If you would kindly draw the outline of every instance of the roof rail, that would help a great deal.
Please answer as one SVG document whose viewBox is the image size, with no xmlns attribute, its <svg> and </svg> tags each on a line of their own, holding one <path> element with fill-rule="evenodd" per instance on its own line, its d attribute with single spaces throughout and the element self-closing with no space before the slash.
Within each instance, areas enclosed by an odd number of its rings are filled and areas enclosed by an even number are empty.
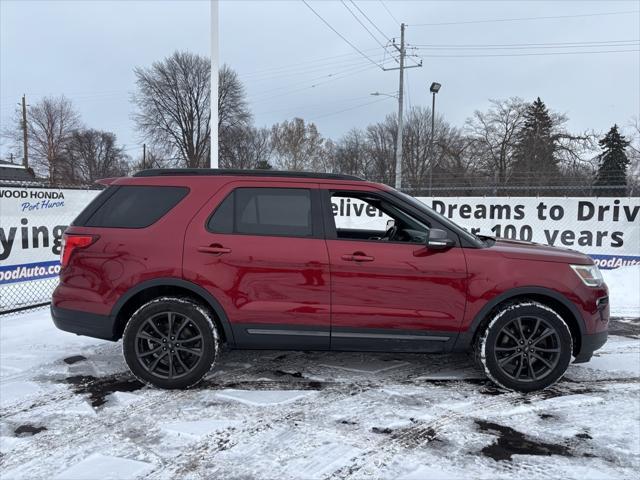
<svg viewBox="0 0 640 480">
<path fill-rule="evenodd" d="M 198 168 L 171 168 L 167 169 L 149 169 L 140 171 L 132 176 L 137 177 L 172 176 L 247 176 L 270 177 L 303 178 L 329 179 L 336 180 L 350 180 L 363 181 L 365 180 L 357 176 L 329 173 L 321 173 L 301 171 L 260 170 L 258 169 L 220 169 Z"/>
</svg>

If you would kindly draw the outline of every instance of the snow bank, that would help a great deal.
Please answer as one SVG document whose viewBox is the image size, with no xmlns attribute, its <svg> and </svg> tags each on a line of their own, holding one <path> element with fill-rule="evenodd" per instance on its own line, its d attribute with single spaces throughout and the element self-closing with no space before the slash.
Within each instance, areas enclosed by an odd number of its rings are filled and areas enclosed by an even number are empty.
<svg viewBox="0 0 640 480">
<path fill-rule="evenodd" d="M 13 315 L 7 315 L 0 317 L 0 378 L 5 379 L 25 371 L 60 360 L 74 352 L 83 351 L 81 349 L 110 342 L 87 337 L 77 336 L 57 329 L 53 323 L 48 308 L 25 313 L 20 313 Z"/>
<path fill-rule="evenodd" d="M 640 265 L 635 265 L 631 266 L 626 266 L 611 270 L 602 270 L 602 274 L 609 288 L 610 294 L 610 307 L 612 316 L 630 317 L 640 317 Z"/>
<path fill-rule="evenodd" d="M 95 453 L 62 472 L 54 478 L 61 480 L 84 480 L 96 478 L 107 479 L 134 479 L 152 470 L 153 466 L 149 463 L 123 458 L 103 455 L 98 453 Z"/>
</svg>

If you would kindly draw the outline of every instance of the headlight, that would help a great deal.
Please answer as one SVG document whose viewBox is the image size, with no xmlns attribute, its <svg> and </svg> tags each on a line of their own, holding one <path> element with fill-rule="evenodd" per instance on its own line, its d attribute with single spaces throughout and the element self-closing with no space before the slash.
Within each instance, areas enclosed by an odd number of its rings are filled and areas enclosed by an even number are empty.
<svg viewBox="0 0 640 480">
<path fill-rule="evenodd" d="M 584 284 L 590 287 L 599 287 L 604 283 L 602 275 L 600 271 L 596 265 L 571 265 L 571 267 L 574 271 L 580 278 Z"/>
</svg>

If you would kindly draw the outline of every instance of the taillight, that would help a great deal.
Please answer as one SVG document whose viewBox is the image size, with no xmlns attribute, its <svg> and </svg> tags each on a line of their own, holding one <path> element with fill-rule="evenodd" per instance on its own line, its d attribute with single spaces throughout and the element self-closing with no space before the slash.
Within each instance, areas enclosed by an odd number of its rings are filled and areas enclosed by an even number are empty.
<svg viewBox="0 0 640 480">
<path fill-rule="evenodd" d="M 63 234 L 61 260 L 61 268 L 64 268 L 68 263 L 73 251 L 80 248 L 84 248 L 92 244 L 97 238 L 98 236 L 86 235 Z"/>
</svg>

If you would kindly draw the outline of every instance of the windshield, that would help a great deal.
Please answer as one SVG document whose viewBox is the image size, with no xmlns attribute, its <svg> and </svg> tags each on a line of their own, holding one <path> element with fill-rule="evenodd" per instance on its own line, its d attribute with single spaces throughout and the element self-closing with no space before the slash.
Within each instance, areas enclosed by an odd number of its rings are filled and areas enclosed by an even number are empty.
<svg viewBox="0 0 640 480">
<path fill-rule="evenodd" d="M 426 204 L 407 194 L 396 190 L 392 190 L 393 194 L 397 196 L 417 209 L 433 217 L 442 224 L 459 233 L 460 235 L 465 236 L 474 243 L 480 242 L 484 243 L 481 238 L 461 227 L 447 218 L 426 205 Z"/>
</svg>

